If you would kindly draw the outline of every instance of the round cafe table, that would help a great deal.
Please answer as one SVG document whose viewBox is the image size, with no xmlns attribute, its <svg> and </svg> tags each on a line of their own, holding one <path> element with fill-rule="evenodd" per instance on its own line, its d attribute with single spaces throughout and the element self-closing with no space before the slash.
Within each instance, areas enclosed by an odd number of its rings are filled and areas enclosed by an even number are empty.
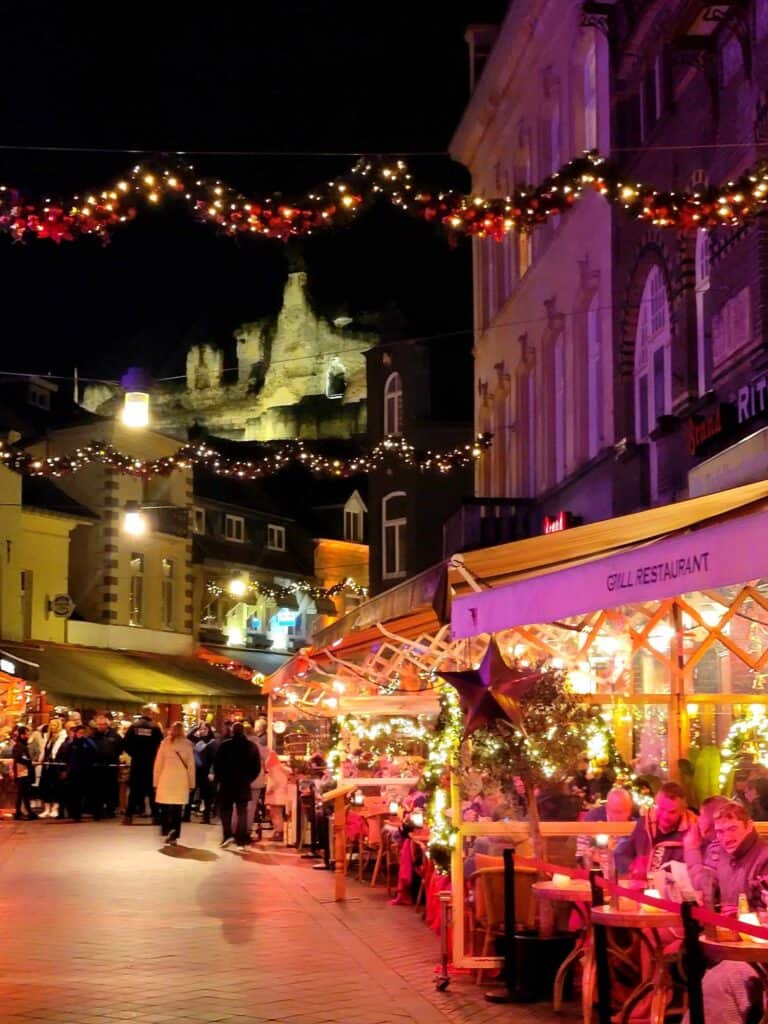
<svg viewBox="0 0 768 1024">
<path fill-rule="evenodd" d="M 594 971 L 587 977 L 586 964 L 591 962 L 587 956 L 589 944 L 589 917 L 587 906 L 591 901 L 591 886 L 588 880 L 570 878 L 568 882 L 542 881 L 532 884 L 532 890 L 536 898 L 552 901 L 566 901 L 572 903 L 576 912 L 581 920 L 581 926 L 573 949 L 563 961 L 556 974 L 553 989 L 553 1010 L 558 1013 L 562 1007 L 564 986 L 568 971 L 578 960 L 584 959 L 582 993 L 584 1021 L 588 1024 L 591 1018 L 594 986 Z"/>
<path fill-rule="evenodd" d="M 649 976 L 643 978 L 626 1000 L 618 1018 L 619 1024 L 626 1024 L 639 1000 L 651 992 L 650 1024 L 663 1024 L 668 1001 L 667 994 L 672 987 L 664 948 L 669 939 L 661 934 L 662 929 L 678 928 L 682 925 L 679 912 L 658 910 L 638 904 L 631 908 L 626 905 L 632 903 L 631 897 L 622 897 L 618 908 L 609 905 L 591 908 L 592 925 L 621 928 L 636 932 L 640 941 L 648 952 L 650 963 Z"/>
<path fill-rule="evenodd" d="M 727 940 L 721 941 L 701 934 L 700 944 L 703 951 L 712 958 L 718 960 L 727 960 L 750 963 L 760 977 L 764 993 L 768 993 L 768 942 Z M 768 1024 L 768 1007 L 766 1007 L 764 997 L 764 1009 L 759 1024 Z"/>
</svg>

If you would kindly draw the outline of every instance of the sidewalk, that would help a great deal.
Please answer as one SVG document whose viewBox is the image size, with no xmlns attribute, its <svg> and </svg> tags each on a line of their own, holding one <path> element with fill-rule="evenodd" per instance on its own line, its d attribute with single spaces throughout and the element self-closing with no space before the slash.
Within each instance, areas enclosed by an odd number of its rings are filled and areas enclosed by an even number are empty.
<svg viewBox="0 0 768 1024">
<path fill-rule="evenodd" d="M 314 871 L 292 851 L 263 842 L 255 851 L 240 855 L 218 850 L 219 829 L 185 824 L 180 847 L 162 849 L 157 831 L 144 823 L 127 829 L 115 823 L 0 823 L 0 943 L 6 968 L 0 994 L 0 1019 L 6 1024 L 104 1024 L 113 1020 L 142 1024 L 211 1024 L 230 1021 L 300 1024 L 440 1024 L 447 1022 L 546 1024 L 579 1017 L 577 1008 L 556 1018 L 548 1004 L 515 1007 L 490 1005 L 470 976 L 454 976 L 447 993 L 436 992 L 433 971 L 440 958 L 437 940 L 412 908 L 388 906 L 386 890 L 349 882 L 347 903 L 332 903 L 332 875 Z"/>
</svg>

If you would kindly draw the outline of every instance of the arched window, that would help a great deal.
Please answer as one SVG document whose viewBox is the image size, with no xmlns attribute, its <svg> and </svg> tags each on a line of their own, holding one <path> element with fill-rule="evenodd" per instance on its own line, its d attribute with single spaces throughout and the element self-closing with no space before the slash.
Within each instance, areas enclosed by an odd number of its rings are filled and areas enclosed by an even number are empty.
<svg viewBox="0 0 768 1024">
<path fill-rule="evenodd" d="M 695 292 L 697 335 L 697 378 L 699 395 L 705 394 L 709 387 L 711 368 L 711 359 L 707 344 L 704 315 L 705 296 L 710 287 L 710 254 L 709 235 L 706 229 L 697 230 L 695 254 Z"/>
<path fill-rule="evenodd" d="M 337 357 L 333 357 L 328 368 L 327 375 L 326 394 L 328 398 L 343 398 L 347 387 L 346 371 L 344 366 Z"/>
<path fill-rule="evenodd" d="M 386 580 L 405 577 L 406 573 L 406 537 L 407 521 L 406 494 L 403 490 L 390 493 L 383 498 L 381 507 L 382 517 L 382 578 Z"/>
<path fill-rule="evenodd" d="M 668 298 L 661 268 L 655 265 L 648 274 L 641 297 L 635 346 L 635 427 L 638 440 L 644 440 L 655 427 L 659 417 L 670 412 L 672 403 L 671 384 L 671 342 Z"/>
<path fill-rule="evenodd" d="M 402 381 L 399 373 L 394 372 L 386 379 L 384 390 L 384 435 L 402 435 L 403 397 Z"/>
</svg>

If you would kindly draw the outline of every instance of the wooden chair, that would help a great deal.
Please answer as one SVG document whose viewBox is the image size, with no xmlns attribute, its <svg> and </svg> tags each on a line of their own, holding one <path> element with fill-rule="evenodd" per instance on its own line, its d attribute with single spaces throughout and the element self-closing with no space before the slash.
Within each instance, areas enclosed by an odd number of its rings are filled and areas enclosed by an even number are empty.
<svg viewBox="0 0 768 1024">
<path fill-rule="evenodd" d="M 473 954 L 476 949 L 478 937 L 482 936 L 481 956 L 488 956 L 493 938 L 503 934 L 505 913 L 504 900 L 504 863 L 493 866 L 480 866 L 470 877 L 469 882 L 472 911 L 470 918 L 470 931 Z M 532 887 L 538 876 L 537 869 L 520 867 L 514 871 L 516 931 L 534 928 L 536 916 L 536 901 Z M 483 970 L 479 968 L 476 981 L 480 982 Z M 498 860 L 502 858 L 483 858 Z"/>
</svg>

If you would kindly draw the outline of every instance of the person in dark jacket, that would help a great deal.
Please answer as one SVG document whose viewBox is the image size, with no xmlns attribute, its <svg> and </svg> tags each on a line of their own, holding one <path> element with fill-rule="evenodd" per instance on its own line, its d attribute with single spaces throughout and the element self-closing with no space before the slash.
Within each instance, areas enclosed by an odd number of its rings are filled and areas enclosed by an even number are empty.
<svg viewBox="0 0 768 1024">
<path fill-rule="evenodd" d="M 684 861 L 683 845 L 687 830 L 695 824 L 696 816 L 687 809 L 684 792 L 681 786 L 674 782 L 665 782 L 657 793 L 654 806 L 638 820 L 633 832 L 618 843 L 615 850 L 615 860 L 617 872 L 621 876 L 628 874 L 637 879 L 646 879 L 651 873 L 671 860 Z"/>
<path fill-rule="evenodd" d="M 69 817 L 76 822 L 81 822 L 85 797 L 96 755 L 96 748 L 93 740 L 88 737 L 86 727 L 81 724 L 74 728 L 72 740 L 63 748 L 63 757 L 65 761 L 64 778 L 67 805 Z"/>
<path fill-rule="evenodd" d="M 131 758 L 129 777 L 129 796 L 123 823 L 131 826 L 133 816 L 144 811 L 147 797 L 149 799 L 153 820 L 159 824 L 159 817 L 153 790 L 153 770 L 158 748 L 163 740 L 163 734 L 160 728 L 146 712 L 128 728 L 123 741 L 123 749 Z"/>
<path fill-rule="evenodd" d="M 196 788 L 198 805 L 202 812 L 202 824 L 210 824 L 214 796 L 214 787 L 209 778 L 211 767 L 211 746 L 216 738 L 216 734 L 207 722 L 202 722 L 188 734 L 188 739 L 192 742 L 194 751 L 196 774 Z"/>
<path fill-rule="evenodd" d="M 232 728 L 232 738 L 223 741 L 216 752 L 213 763 L 214 778 L 219 788 L 219 801 L 223 836 L 220 846 L 227 847 L 236 844 L 235 848 L 240 851 L 248 844 L 247 806 L 251 795 L 251 782 L 260 774 L 261 760 L 257 744 L 251 743 L 245 734 L 243 724 L 237 721 Z M 234 835 L 232 827 L 233 807 L 237 815 L 237 823 Z"/>
<path fill-rule="evenodd" d="M 15 815 L 16 820 L 23 820 L 22 806 L 26 807 L 26 816 L 29 821 L 38 817 L 32 810 L 30 799 L 32 782 L 34 778 L 34 768 L 28 746 L 29 732 L 26 726 L 18 726 L 16 732 L 16 739 L 12 749 L 12 768 L 17 792 Z"/>
<path fill-rule="evenodd" d="M 118 781 L 118 760 L 123 748 L 123 741 L 116 729 L 112 727 L 109 718 L 103 714 L 96 716 L 91 738 L 95 746 L 96 752 L 92 774 L 91 802 L 94 821 L 104 817 L 114 819 L 119 800 Z"/>
</svg>

